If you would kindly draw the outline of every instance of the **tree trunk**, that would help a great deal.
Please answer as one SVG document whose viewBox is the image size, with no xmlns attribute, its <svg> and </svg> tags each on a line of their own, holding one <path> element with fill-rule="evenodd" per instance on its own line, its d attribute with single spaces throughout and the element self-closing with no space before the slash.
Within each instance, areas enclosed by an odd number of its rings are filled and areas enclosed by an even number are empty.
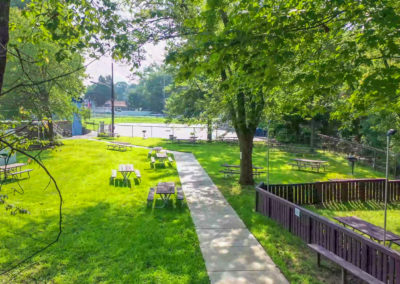
<svg viewBox="0 0 400 284">
<path fill-rule="evenodd" d="M 54 142 L 54 126 L 53 121 L 51 118 L 48 122 L 48 138 L 51 144 Z"/>
<path fill-rule="evenodd" d="M 314 152 L 315 142 L 315 121 L 313 117 L 310 122 L 311 133 L 310 136 L 310 144 L 311 152 Z"/>
<path fill-rule="evenodd" d="M 0 0 L 0 95 L 2 92 L 2 90 L 6 65 L 7 51 L 7 46 L 9 39 L 9 18 L 10 4 L 10 0 Z"/>
<path fill-rule="evenodd" d="M 207 120 L 207 138 L 208 142 L 212 142 L 212 122 L 209 118 L 209 120 Z"/>
<path fill-rule="evenodd" d="M 249 133 L 245 134 L 240 134 L 240 132 L 238 136 L 239 140 L 239 143 L 241 156 L 240 165 L 240 176 L 239 183 L 242 185 L 252 185 L 254 184 L 253 173 L 252 165 L 253 165 L 252 161 L 252 157 L 253 143 L 254 134 Z"/>
</svg>

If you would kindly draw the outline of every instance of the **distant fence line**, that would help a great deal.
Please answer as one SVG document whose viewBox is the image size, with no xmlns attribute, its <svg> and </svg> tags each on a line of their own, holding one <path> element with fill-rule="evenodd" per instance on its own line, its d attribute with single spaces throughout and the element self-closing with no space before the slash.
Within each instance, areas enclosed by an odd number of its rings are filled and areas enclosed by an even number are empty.
<svg viewBox="0 0 400 284">
<path fill-rule="evenodd" d="M 354 179 L 352 180 L 333 180 L 321 182 L 294 184 L 276 184 L 265 186 L 264 190 L 266 190 L 293 203 L 300 205 L 325 203 L 334 202 L 361 201 L 375 201 L 380 202 L 384 200 L 385 179 Z M 388 202 L 400 201 L 400 180 L 390 180 L 388 184 Z"/>
<path fill-rule="evenodd" d="M 385 283 L 396 284 L 400 284 L 400 254 L 390 249 L 325 218 L 293 203 L 266 190 L 266 184 L 260 184 L 256 189 L 256 211 L 263 215 L 272 219 L 293 234 L 299 237 L 306 243 L 319 245 Z"/>
<path fill-rule="evenodd" d="M 385 150 L 373 147 L 355 142 L 342 139 L 321 134 L 318 134 L 320 147 L 324 150 L 333 151 L 339 153 L 352 154 L 360 157 L 359 162 L 370 166 L 375 169 L 383 171 L 385 170 L 386 154 Z M 390 170 L 396 177 L 399 172 L 399 155 L 391 151 L 389 152 L 390 158 Z"/>
</svg>

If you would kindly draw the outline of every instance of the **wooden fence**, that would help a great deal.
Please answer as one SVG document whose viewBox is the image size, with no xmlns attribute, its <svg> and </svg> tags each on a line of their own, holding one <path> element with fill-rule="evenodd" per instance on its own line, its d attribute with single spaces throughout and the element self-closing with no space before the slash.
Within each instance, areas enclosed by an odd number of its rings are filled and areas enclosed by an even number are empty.
<svg viewBox="0 0 400 284">
<path fill-rule="evenodd" d="M 321 246 L 385 283 L 394 284 L 400 284 L 400 254 L 363 236 L 352 231 L 323 217 L 265 190 L 265 185 L 262 184 L 256 188 L 256 211 L 274 220 L 295 235 L 299 237 L 307 243 L 317 244 Z"/>
<path fill-rule="evenodd" d="M 307 204 L 314 204 L 334 202 L 361 201 L 383 201 L 384 199 L 385 179 L 355 179 L 351 180 L 334 180 L 322 182 L 295 184 L 274 184 L 268 186 L 264 185 L 263 189 L 298 205 Z M 388 202 L 400 201 L 400 180 L 390 180 L 388 184 Z"/>
</svg>

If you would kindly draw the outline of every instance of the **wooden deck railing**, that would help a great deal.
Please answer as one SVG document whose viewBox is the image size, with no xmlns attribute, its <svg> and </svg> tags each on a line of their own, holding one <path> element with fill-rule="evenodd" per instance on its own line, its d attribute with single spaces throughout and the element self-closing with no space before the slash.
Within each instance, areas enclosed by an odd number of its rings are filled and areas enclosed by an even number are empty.
<svg viewBox="0 0 400 284">
<path fill-rule="evenodd" d="M 303 208 L 285 199 L 265 190 L 265 185 L 262 184 L 256 188 L 256 211 L 274 220 L 295 235 L 299 237 L 307 243 L 317 244 L 337 255 L 347 261 L 351 263 L 385 283 L 394 284 L 400 284 L 400 254 L 344 227 L 331 221 L 324 217 Z M 309 189 L 308 184 L 305 188 Z"/>
<path fill-rule="evenodd" d="M 274 194 L 299 205 L 306 204 L 313 204 L 333 202 L 362 201 L 383 201 L 384 197 L 385 179 L 354 179 L 352 180 L 334 180 L 321 182 L 297 184 L 274 184 L 268 186 L 264 185 L 264 189 Z M 400 201 L 400 180 L 390 180 L 388 184 L 388 202 Z"/>
</svg>

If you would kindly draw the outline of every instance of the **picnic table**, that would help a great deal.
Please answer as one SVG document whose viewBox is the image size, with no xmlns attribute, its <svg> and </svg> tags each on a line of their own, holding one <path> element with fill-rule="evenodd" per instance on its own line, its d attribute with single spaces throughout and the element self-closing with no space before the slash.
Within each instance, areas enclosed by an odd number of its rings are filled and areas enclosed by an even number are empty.
<svg viewBox="0 0 400 284">
<path fill-rule="evenodd" d="M 9 164 L 1 166 L 0 167 L 0 176 L 2 172 L 4 176 L 4 179 L 6 179 L 8 174 L 13 173 L 22 173 L 22 167 L 26 165 L 25 163 L 12 163 L 14 164 Z"/>
<path fill-rule="evenodd" d="M 171 196 L 171 195 L 175 194 L 175 183 L 173 182 L 159 182 L 157 185 L 156 190 L 156 194 L 159 194 L 161 198 L 163 201 L 163 206 L 159 207 L 160 208 L 165 207 L 169 200 Z"/>
<path fill-rule="evenodd" d="M 161 147 L 154 147 L 153 149 L 154 151 L 159 152 L 163 150 L 163 148 Z"/>
<path fill-rule="evenodd" d="M 226 175 L 236 174 L 240 174 L 240 170 L 237 169 L 240 169 L 240 165 L 235 165 L 225 164 L 227 163 L 221 165 L 221 167 L 227 168 L 221 171 L 222 172 Z M 258 176 L 262 173 L 265 173 L 265 171 L 261 171 L 265 168 L 256 166 L 253 165 L 253 174 L 254 176 Z"/>
<path fill-rule="evenodd" d="M 334 217 L 334 219 L 341 223 L 343 226 L 347 226 L 362 233 L 366 235 L 372 239 L 378 241 L 380 244 L 384 239 L 384 229 L 380 227 L 363 220 L 355 216 L 349 216 L 345 217 Z M 387 231 L 386 234 L 386 241 L 389 241 L 389 248 L 394 242 L 399 245 L 400 236 L 397 235 L 391 232 Z"/>
<path fill-rule="evenodd" d="M 125 183 L 129 178 L 132 173 L 135 172 L 134 168 L 132 164 L 120 164 L 118 170 L 122 175 L 124 180 Z"/>
<path fill-rule="evenodd" d="M 124 142 L 119 142 L 117 143 L 111 143 L 107 145 L 107 149 L 110 150 L 126 151 L 127 150 L 127 146 L 131 144 L 130 143 Z"/>
<path fill-rule="evenodd" d="M 162 162 L 164 162 L 168 157 L 166 153 L 164 152 L 165 153 L 161 152 L 157 152 L 159 153 L 156 153 L 156 158 L 160 160 Z"/>
<path fill-rule="evenodd" d="M 293 163 L 288 163 L 293 167 L 297 167 L 299 170 L 303 168 L 310 168 L 311 170 L 315 169 L 318 173 L 321 167 L 324 168 L 324 172 L 325 171 L 328 165 L 328 162 L 326 161 L 319 160 L 301 159 L 293 159 L 291 160 L 295 162 Z"/>
</svg>

